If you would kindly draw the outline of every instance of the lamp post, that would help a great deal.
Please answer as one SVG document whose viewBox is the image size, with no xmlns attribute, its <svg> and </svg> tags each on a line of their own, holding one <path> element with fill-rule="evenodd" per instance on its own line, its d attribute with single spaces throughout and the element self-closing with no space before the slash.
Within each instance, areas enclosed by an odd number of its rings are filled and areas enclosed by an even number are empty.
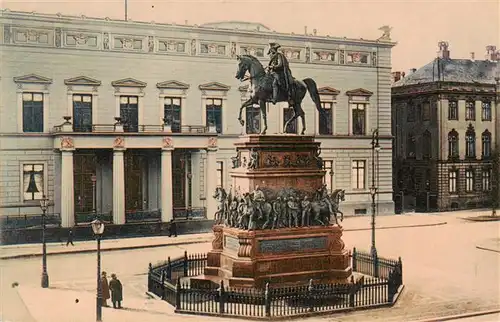
<svg viewBox="0 0 500 322">
<path fill-rule="evenodd" d="M 97 218 L 96 203 L 97 203 L 96 186 L 96 181 L 97 179 L 95 174 L 92 174 L 91 178 L 93 191 L 93 214 L 95 218 Z"/>
<path fill-rule="evenodd" d="M 376 205 L 375 200 L 378 189 L 376 185 L 375 157 L 375 153 L 380 151 L 379 138 L 379 133 L 378 129 L 375 129 L 372 134 L 372 139 L 371 143 L 372 147 L 372 184 L 370 188 L 370 192 L 372 203 L 372 212 L 371 231 L 372 235 L 371 250 L 371 254 L 374 259 L 378 258 L 377 257 L 377 252 L 375 242 L 375 225 Z"/>
<path fill-rule="evenodd" d="M 101 280 L 101 274 L 100 241 L 102 235 L 104 231 L 104 223 L 99 220 L 100 219 L 96 219 L 91 222 L 91 226 L 97 241 L 97 285 L 96 308 L 96 321 L 98 322 L 102 321 L 102 292 L 101 283 L 100 278 Z"/>
<path fill-rule="evenodd" d="M 49 279 L 47 271 L 47 264 L 46 241 L 46 233 L 45 235 L 46 229 L 46 225 L 45 221 L 47 209 L 48 209 L 49 200 L 44 194 L 42 198 L 40 201 L 40 205 L 42 212 L 42 266 L 41 287 L 44 288 L 48 288 L 49 286 Z"/>
</svg>

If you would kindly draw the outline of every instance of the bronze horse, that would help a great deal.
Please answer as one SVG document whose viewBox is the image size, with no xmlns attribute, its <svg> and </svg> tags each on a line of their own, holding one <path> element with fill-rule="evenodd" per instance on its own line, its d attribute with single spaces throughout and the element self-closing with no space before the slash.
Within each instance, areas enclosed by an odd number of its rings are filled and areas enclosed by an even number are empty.
<svg viewBox="0 0 500 322">
<path fill-rule="evenodd" d="M 263 126 L 260 134 L 265 134 L 267 130 L 267 119 L 266 102 L 269 102 L 272 97 L 272 84 L 273 80 L 272 76 L 268 74 L 258 59 L 250 55 L 238 55 L 238 69 L 235 77 L 241 81 L 249 79 L 252 92 L 250 98 L 245 102 L 241 106 L 238 119 L 243 127 L 244 123 L 242 116 L 243 109 L 257 104 L 259 105 L 263 121 Z M 287 92 L 280 89 L 278 95 L 278 102 L 288 102 L 289 106 L 293 108 L 294 114 L 286 123 L 282 132 L 287 133 L 287 128 L 289 124 L 299 117 L 301 117 L 302 125 L 302 129 L 301 134 L 303 135 L 306 129 L 305 120 L 305 114 L 301 104 L 308 91 L 321 117 L 325 119 L 329 124 L 331 121 L 327 119 L 326 113 L 321 104 L 319 93 L 315 81 L 309 77 L 302 80 L 294 79 L 292 86 L 294 86 L 293 96 L 289 101 Z M 250 75 L 247 79 L 245 76 L 247 71 Z"/>
<path fill-rule="evenodd" d="M 321 201 L 312 201 L 311 204 L 311 212 L 310 214 L 311 222 L 316 222 L 322 225 L 329 225 L 331 217 L 331 215 L 327 204 Z M 344 217 L 343 213 L 339 210 L 339 206 L 340 202 L 345 200 L 345 190 L 341 189 L 336 189 L 331 193 L 330 198 L 332 205 L 333 214 L 335 219 L 335 224 L 339 225 L 337 214 L 341 214 L 340 221 L 342 222 Z"/>
</svg>

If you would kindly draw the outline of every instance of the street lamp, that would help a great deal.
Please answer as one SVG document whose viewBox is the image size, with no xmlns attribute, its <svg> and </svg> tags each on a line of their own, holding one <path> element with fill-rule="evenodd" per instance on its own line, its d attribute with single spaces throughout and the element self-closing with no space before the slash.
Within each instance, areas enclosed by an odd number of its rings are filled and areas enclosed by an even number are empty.
<svg viewBox="0 0 500 322">
<path fill-rule="evenodd" d="M 375 129 L 372 134 L 372 139 L 371 143 L 372 147 L 372 184 L 370 188 L 370 192 L 372 203 L 372 218 L 371 227 L 372 237 L 371 250 L 371 254 L 374 259 L 377 257 L 377 252 L 375 242 L 375 225 L 376 205 L 375 200 L 378 190 L 376 183 L 375 160 L 375 152 L 379 152 L 381 148 L 379 144 L 379 133 L 378 129 Z"/>
<path fill-rule="evenodd" d="M 49 205 L 49 199 L 44 195 L 43 195 L 41 200 L 40 201 L 40 205 L 42 212 L 42 268 L 41 287 L 44 288 L 48 288 L 49 286 L 49 279 L 47 271 L 47 260 L 45 231 L 46 229 L 45 219 L 47 210 Z"/>
<path fill-rule="evenodd" d="M 97 240 L 97 286 L 96 309 L 96 321 L 98 322 L 102 321 L 102 292 L 101 283 L 100 278 L 101 280 L 101 274 L 100 242 L 101 237 L 104 231 L 104 223 L 99 220 L 100 219 L 96 219 L 91 222 L 91 226 L 95 236 Z"/>
<path fill-rule="evenodd" d="M 92 174 L 91 178 L 93 190 L 93 215 L 96 219 L 97 217 L 96 204 L 97 200 L 96 191 L 96 181 L 97 179 L 95 174 Z"/>
</svg>

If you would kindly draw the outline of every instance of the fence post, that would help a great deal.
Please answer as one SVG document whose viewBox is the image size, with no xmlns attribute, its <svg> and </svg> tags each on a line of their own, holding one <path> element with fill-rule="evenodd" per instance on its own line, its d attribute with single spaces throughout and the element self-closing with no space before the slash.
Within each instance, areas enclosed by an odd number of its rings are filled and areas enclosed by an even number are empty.
<svg viewBox="0 0 500 322">
<path fill-rule="evenodd" d="M 307 291 L 308 291 L 308 306 L 309 306 L 308 310 L 309 312 L 313 312 L 314 310 L 314 302 L 315 304 L 314 294 L 313 279 L 310 279 Z"/>
<path fill-rule="evenodd" d="M 167 278 L 170 282 L 172 278 L 172 275 L 171 260 L 170 255 L 167 260 Z"/>
<path fill-rule="evenodd" d="M 398 260 L 399 272 L 399 281 L 398 279 L 399 286 L 403 284 L 403 277 L 402 260 L 400 256 Z"/>
<path fill-rule="evenodd" d="M 372 256 L 374 272 L 374 277 L 378 278 L 379 276 L 379 261 L 377 252 L 373 252 Z"/>
<path fill-rule="evenodd" d="M 181 282 L 180 278 L 177 279 L 176 290 L 176 300 L 175 309 L 177 310 L 181 310 Z"/>
<path fill-rule="evenodd" d="M 185 251 L 184 256 L 183 268 L 184 270 L 184 277 L 187 277 L 188 275 L 188 258 L 187 251 Z"/>
<path fill-rule="evenodd" d="M 351 275 L 349 293 L 349 305 L 350 307 L 354 307 L 355 305 L 355 291 L 357 286 L 354 281 L 354 277 Z"/>
<path fill-rule="evenodd" d="M 222 279 L 218 292 L 219 290 L 219 312 L 220 314 L 224 314 L 225 312 L 225 303 L 226 301 L 225 296 L 224 283 Z"/>
<path fill-rule="evenodd" d="M 269 288 L 269 283 L 266 283 L 265 290 L 265 315 L 266 317 L 270 317 L 271 315 L 271 296 Z"/>
<path fill-rule="evenodd" d="M 162 270 L 161 273 L 161 283 L 162 295 L 161 299 L 164 300 L 166 299 L 165 292 L 165 274 L 166 276 L 165 270 Z"/>
<path fill-rule="evenodd" d="M 357 272 L 357 254 L 355 246 L 353 249 L 352 258 L 352 268 L 354 272 Z"/>
<path fill-rule="evenodd" d="M 148 268 L 148 291 L 151 292 L 152 288 L 152 265 L 153 264 L 149 263 Z"/>
</svg>

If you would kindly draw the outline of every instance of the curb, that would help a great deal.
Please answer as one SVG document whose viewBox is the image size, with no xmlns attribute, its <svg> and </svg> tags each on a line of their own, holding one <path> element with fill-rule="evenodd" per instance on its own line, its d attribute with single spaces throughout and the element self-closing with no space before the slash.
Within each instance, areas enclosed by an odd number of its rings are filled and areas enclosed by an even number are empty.
<svg viewBox="0 0 500 322">
<path fill-rule="evenodd" d="M 150 248 L 182 245 L 204 243 L 211 241 L 211 235 L 210 238 L 193 241 L 189 241 L 169 243 L 156 244 L 148 245 L 137 245 L 120 247 L 108 248 L 101 248 L 101 252 L 119 251 Z M 425 224 L 421 224 L 402 226 L 394 226 L 376 227 L 377 230 L 391 229 L 404 228 L 410 228 L 427 227 L 445 225 L 448 223 L 446 222 L 438 222 L 440 223 Z M 20 259 L 27 258 L 34 258 L 43 256 L 41 253 L 30 253 L 28 254 L 21 254 L 8 256 L 0 256 L 0 260 Z M 82 250 L 72 250 L 57 252 L 48 252 L 47 255 L 49 256 L 86 253 L 91 253 L 97 251 L 94 249 L 86 249 Z M 354 228 L 350 229 L 346 229 L 343 231 L 367 231 L 372 229 L 370 228 Z"/>
<path fill-rule="evenodd" d="M 476 248 L 482 250 L 493 252 L 500 253 L 500 249 L 494 249 L 482 246 L 480 246 L 476 245 Z"/>
<path fill-rule="evenodd" d="M 419 224 L 403 226 L 390 226 L 380 227 L 376 227 L 376 230 L 392 229 L 403 228 L 412 228 L 425 227 L 438 226 L 445 225 L 448 223 L 445 221 L 443 222 L 436 223 L 430 224 Z M 355 228 L 351 229 L 346 229 L 343 231 L 360 231 L 371 230 L 371 228 Z"/>
<path fill-rule="evenodd" d="M 437 322 L 448 321 L 467 318 L 481 316 L 495 314 L 500 313 L 500 309 L 495 309 L 493 310 L 480 311 L 476 312 L 466 313 L 441 317 L 437 317 L 432 319 L 428 319 L 415 321 L 413 322 Z"/>
<path fill-rule="evenodd" d="M 158 244 L 146 245 L 139 245 L 119 247 L 105 249 L 101 248 L 101 252 L 119 251 L 126 250 L 140 249 L 161 247 L 170 246 L 176 246 L 181 245 L 192 244 L 205 243 L 211 241 L 207 239 L 208 240 L 189 241 L 169 243 Z M 1 256 L 0 260 L 5 260 L 16 259 L 41 257 L 43 255 L 40 253 L 31 253 L 27 254 L 22 254 L 7 256 Z M 79 250 L 55 252 L 52 253 L 48 252 L 47 256 L 63 255 L 72 254 L 89 253 L 96 252 L 96 249 L 85 249 L 83 250 Z"/>
</svg>

